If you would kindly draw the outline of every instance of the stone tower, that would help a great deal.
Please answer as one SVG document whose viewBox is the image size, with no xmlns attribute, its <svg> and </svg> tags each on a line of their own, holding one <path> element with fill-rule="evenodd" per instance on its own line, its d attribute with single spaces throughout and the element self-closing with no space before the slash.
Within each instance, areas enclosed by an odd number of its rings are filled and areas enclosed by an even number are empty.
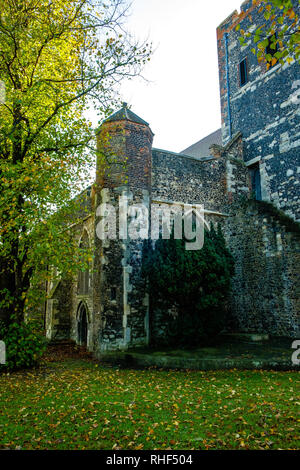
<svg viewBox="0 0 300 470">
<path fill-rule="evenodd" d="M 241 13 L 233 12 L 217 29 L 220 87 L 223 144 L 227 144 L 237 132 L 242 132 L 244 148 L 244 160 L 251 176 L 252 186 L 256 199 L 270 202 L 296 220 L 300 220 L 299 190 L 300 130 L 299 109 L 300 97 L 299 62 L 293 61 L 282 66 L 278 63 L 268 69 L 264 62 L 259 62 L 251 49 L 256 46 L 252 36 L 242 48 L 239 39 L 242 30 L 246 31 L 260 27 L 264 30 L 265 18 L 260 11 L 260 2 L 248 0 L 241 5 Z M 285 18 L 285 26 L 291 28 L 291 20 Z M 268 50 L 268 54 L 276 55 L 276 48 Z M 300 14 L 300 7 L 295 5 L 295 12 Z"/>
<path fill-rule="evenodd" d="M 144 283 L 141 277 L 141 267 L 142 239 L 134 239 L 127 237 L 131 224 L 134 224 L 139 212 L 138 205 L 149 208 L 151 187 L 151 158 L 153 134 L 148 124 L 127 108 L 125 102 L 122 108 L 102 123 L 97 136 L 98 152 L 95 207 L 96 213 L 95 255 L 97 278 L 94 283 L 95 344 L 100 345 L 98 350 L 117 349 L 125 349 L 132 345 L 147 344 L 149 335 L 148 300 Z M 99 226 L 105 227 L 105 217 L 110 214 L 109 236 L 102 237 Z M 137 230 L 144 230 L 147 236 L 148 229 L 148 222 L 141 228 L 137 223 Z"/>
</svg>

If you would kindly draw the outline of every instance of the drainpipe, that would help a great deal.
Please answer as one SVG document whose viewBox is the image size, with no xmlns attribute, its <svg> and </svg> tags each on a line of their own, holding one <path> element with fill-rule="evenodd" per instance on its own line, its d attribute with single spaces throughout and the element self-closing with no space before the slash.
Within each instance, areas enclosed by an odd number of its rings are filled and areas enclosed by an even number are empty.
<svg viewBox="0 0 300 470">
<path fill-rule="evenodd" d="M 226 65 L 226 73 L 227 93 L 227 101 L 228 117 L 229 137 L 231 141 L 232 135 L 232 129 L 231 114 L 230 99 L 230 95 L 229 76 L 229 66 L 228 47 L 228 33 L 226 32 L 224 36 L 225 42 Z"/>
</svg>

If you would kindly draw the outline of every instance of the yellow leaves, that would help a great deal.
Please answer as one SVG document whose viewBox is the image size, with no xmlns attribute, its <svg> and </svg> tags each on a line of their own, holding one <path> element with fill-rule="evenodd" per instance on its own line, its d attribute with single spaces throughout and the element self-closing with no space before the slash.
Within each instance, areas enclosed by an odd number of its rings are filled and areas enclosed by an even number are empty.
<svg viewBox="0 0 300 470">
<path fill-rule="evenodd" d="M 274 66 L 277 62 L 277 58 L 273 57 L 271 61 L 271 66 Z"/>
<path fill-rule="evenodd" d="M 289 20 L 290 19 L 294 19 L 296 15 L 294 10 L 292 9 L 288 11 Z"/>
<path fill-rule="evenodd" d="M 144 449 L 221 448 L 231 449 L 286 448 L 295 448 L 296 422 L 292 417 L 296 415 L 292 409 L 296 401 L 288 400 L 296 395 L 296 374 L 267 372 L 192 372 L 193 382 L 187 380 L 186 373 L 178 372 L 117 370 L 103 369 L 100 364 L 96 370 L 93 364 L 66 362 L 62 366 L 61 362 L 53 365 L 46 374 L 34 373 L 31 378 L 3 377 L 6 385 L 2 392 L 13 398 L 10 411 L 8 402 L 7 415 L 11 412 L 10 435 L 2 439 L 6 445 L 13 440 L 23 448 L 54 448 L 74 449 L 84 447 L 88 449 Z M 22 410 L 18 415 L 18 422 L 24 413 L 31 413 L 22 424 L 29 440 L 25 440 L 12 425 L 17 409 Z M 155 407 L 158 391 L 155 386 L 162 392 L 159 407 Z M 58 440 L 62 434 L 69 437 L 62 442 Z M 277 390 L 275 377 L 281 378 Z M 128 408 L 134 399 L 135 407 Z M 216 389 L 222 393 L 216 398 Z M 36 441 L 36 437 L 42 437 L 41 441 Z M 22 400 L 16 408 L 16 401 Z M 126 388 L 118 382 L 126 383 Z M 0 375 L 0 393 L 2 383 Z M 231 397 L 233 389 L 236 393 Z"/>
<path fill-rule="evenodd" d="M 140 443 L 142 444 L 137 445 L 139 446 L 134 447 L 135 450 L 142 450 L 144 446 L 144 444 Z"/>
<path fill-rule="evenodd" d="M 247 423 L 244 418 L 243 416 L 239 416 L 238 418 L 244 425 L 247 424 Z"/>
<path fill-rule="evenodd" d="M 265 44 L 262 42 L 257 45 L 257 46 L 260 51 L 265 51 Z"/>
</svg>

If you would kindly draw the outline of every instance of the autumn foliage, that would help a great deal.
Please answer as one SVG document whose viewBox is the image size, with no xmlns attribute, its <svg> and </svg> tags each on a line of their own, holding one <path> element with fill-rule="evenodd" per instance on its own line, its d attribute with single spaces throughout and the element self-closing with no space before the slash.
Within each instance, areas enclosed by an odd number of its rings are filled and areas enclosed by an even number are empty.
<svg viewBox="0 0 300 470">
<path fill-rule="evenodd" d="M 252 0 L 258 10 L 259 14 L 263 17 L 264 23 L 253 30 L 253 22 L 251 14 L 247 15 L 250 21 L 250 26 L 247 30 L 242 30 L 239 23 L 235 29 L 241 33 L 240 42 L 242 46 L 246 45 L 248 39 L 252 39 L 254 44 L 252 51 L 257 57 L 259 62 L 266 62 L 268 69 L 278 63 L 282 65 L 296 61 L 300 61 L 300 37 L 299 14 L 299 0 Z"/>
<path fill-rule="evenodd" d="M 124 20 L 127 9 L 126 0 L 93 1 L 87 0 L 52 1 L 44 0 L 2 0 L 1 5 L 0 30 L 0 71 L 1 85 L 0 108 L 0 317 L 7 323 L 14 317 L 15 322 L 20 323 L 24 320 L 25 310 L 34 305 L 32 294 L 36 285 L 38 301 L 42 292 L 37 288 L 53 274 L 48 268 L 54 266 L 58 272 L 63 272 L 70 276 L 81 267 L 78 252 L 78 244 L 67 228 L 68 216 L 78 209 L 80 201 L 73 197 L 91 182 L 91 169 L 95 159 L 94 131 L 86 114 L 93 103 L 101 118 L 109 113 L 115 102 L 117 85 L 124 77 L 137 75 L 149 57 L 150 46 L 136 43 L 124 30 Z"/>
</svg>

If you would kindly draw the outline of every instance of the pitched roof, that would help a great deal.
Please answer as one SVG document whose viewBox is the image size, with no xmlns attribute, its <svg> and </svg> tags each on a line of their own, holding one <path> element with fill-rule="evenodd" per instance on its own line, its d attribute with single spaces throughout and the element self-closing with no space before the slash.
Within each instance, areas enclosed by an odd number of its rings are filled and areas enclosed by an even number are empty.
<svg viewBox="0 0 300 470">
<path fill-rule="evenodd" d="M 122 108 L 107 118 L 104 122 L 118 121 L 122 120 L 126 120 L 137 123 L 146 125 L 148 126 L 149 124 L 134 113 L 127 107 L 127 103 L 124 102 Z"/>
<path fill-rule="evenodd" d="M 218 130 L 212 133 L 206 137 L 197 142 L 181 152 L 179 153 L 184 154 L 194 157 L 207 157 L 211 156 L 209 148 L 212 144 L 222 145 L 222 131 L 223 130 L 219 129 Z"/>
</svg>

